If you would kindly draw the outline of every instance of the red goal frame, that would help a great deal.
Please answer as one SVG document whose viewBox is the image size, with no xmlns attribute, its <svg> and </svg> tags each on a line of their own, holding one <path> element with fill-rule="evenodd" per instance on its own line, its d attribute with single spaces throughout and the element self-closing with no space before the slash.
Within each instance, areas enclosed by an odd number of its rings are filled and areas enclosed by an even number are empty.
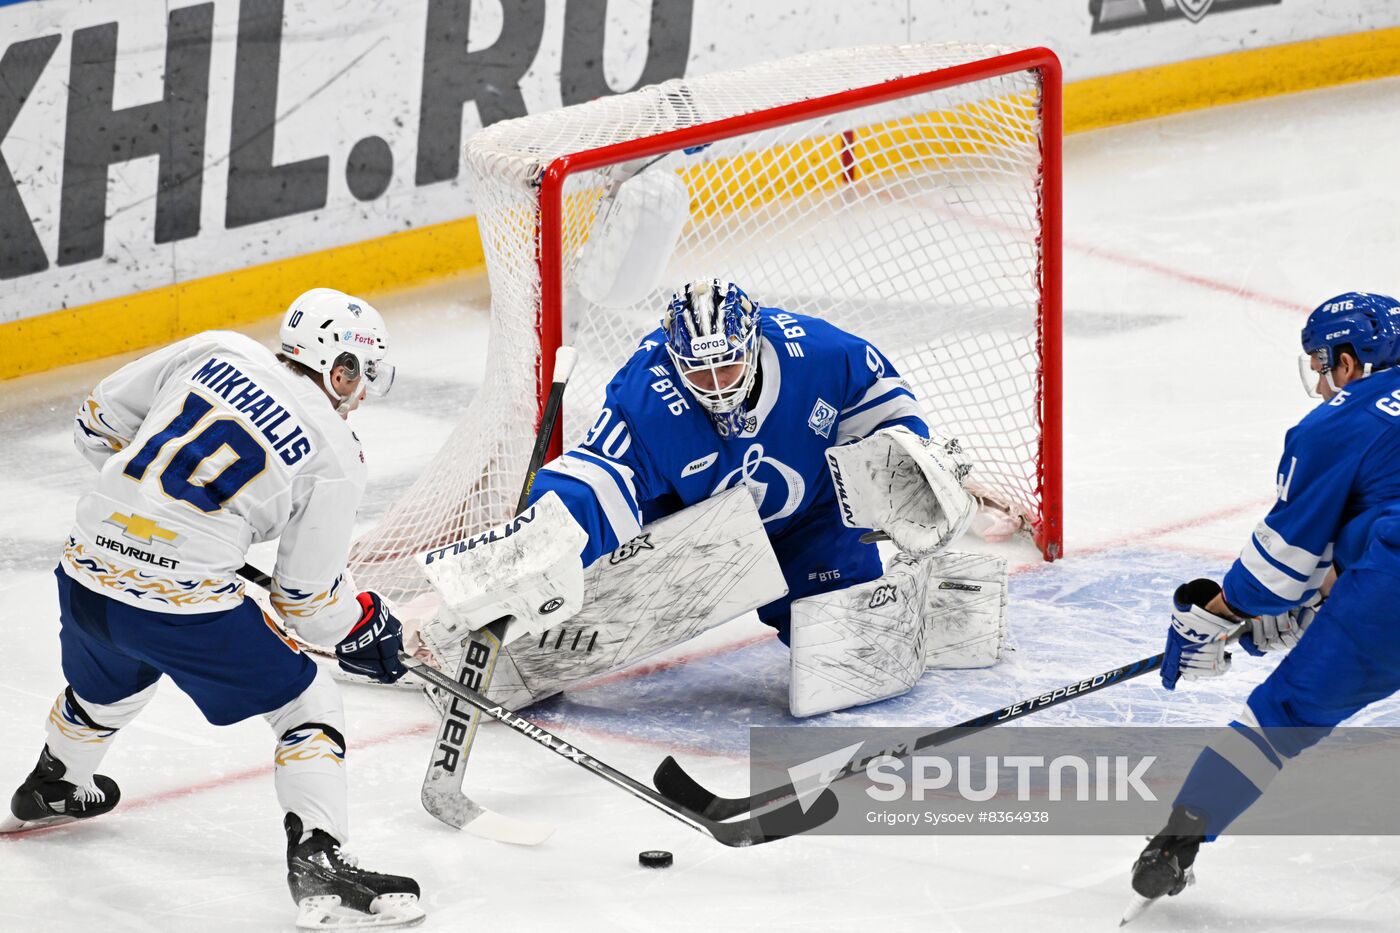
<svg viewBox="0 0 1400 933">
<path fill-rule="evenodd" d="M 1062 484 L 1062 68 L 1055 54 L 1044 47 L 1027 49 L 642 138 L 560 156 L 547 165 L 540 180 L 536 256 L 540 277 L 540 307 L 537 325 L 540 350 L 537 366 L 537 427 L 553 374 L 555 349 L 562 343 L 563 269 L 561 243 L 564 183 L 572 174 L 720 140 L 986 78 L 1026 71 L 1039 71 L 1041 88 L 1040 285 L 1037 346 L 1040 360 L 1037 397 L 1040 434 L 1037 468 L 1040 514 L 1032 523 L 1032 536 L 1046 561 L 1063 557 Z M 555 432 L 549 453 L 550 460 L 561 453 L 561 431 Z"/>
</svg>

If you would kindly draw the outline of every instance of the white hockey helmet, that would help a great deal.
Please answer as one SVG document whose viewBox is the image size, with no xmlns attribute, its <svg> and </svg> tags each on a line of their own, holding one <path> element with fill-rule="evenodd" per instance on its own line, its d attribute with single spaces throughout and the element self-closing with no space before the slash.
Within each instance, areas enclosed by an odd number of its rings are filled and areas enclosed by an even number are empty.
<svg viewBox="0 0 1400 933">
<path fill-rule="evenodd" d="M 282 354 L 320 374 L 326 390 L 336 396 L 329 379 L 335 366 L 345 366 L 351 379 L 363 377 L 363 386 L 368 397 L 381 397 L 387 394 L 394 380 L 395 368 L 387 359 L 387 331 L 380 313 L 366 301 L 331 288 L 313 288 L 297 297 L 286 311 L 279 332 Z M 341 407 L 347 409 L 351 398 L 344 398 Z"/>
</svg>

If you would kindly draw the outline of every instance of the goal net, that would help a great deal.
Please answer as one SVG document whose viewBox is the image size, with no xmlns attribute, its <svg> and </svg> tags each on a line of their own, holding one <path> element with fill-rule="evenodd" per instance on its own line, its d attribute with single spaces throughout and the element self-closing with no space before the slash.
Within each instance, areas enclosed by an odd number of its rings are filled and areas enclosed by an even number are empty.
<svg viewBox="0 0 1400 933">
<path fill-rule="evenodd" d="M 1060 71 L 1052 52 L 986 45 L 929 43 L 826 51 L 661 84 L 491 126 L 469 139 L 466 163 L 485 252 L 492 298 L 488 362 L 480 391 L 430 466 L 351 552 L 357 583 L 408 600 L 426 588 L 411 557 L 509 518 L 524 476 L 557 345 L 569 342 L 580 352 L 560 425 L 564 446 L 577 442 L 594 420 L 610 378 L 657 322 L 671 292 L 685 280 L 731 278 L 761 305 L 822 317 L 870 341 L 890 357 L 913 388 L 935 430 L 959 438 L 975 466 L 968 487 L 1031 534 L 1048 560 L 1060 551 L 1060 193 Z"/>
</svg>

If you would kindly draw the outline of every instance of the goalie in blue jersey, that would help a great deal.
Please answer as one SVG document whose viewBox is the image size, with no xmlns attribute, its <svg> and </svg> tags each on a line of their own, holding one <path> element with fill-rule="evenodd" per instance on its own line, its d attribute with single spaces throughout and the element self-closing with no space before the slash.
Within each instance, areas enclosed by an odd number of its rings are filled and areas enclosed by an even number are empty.
<svg viewBox="0 0 1400 933">
<path fill-rule="evenodd" d="M 1313 311 L 1302 330 L 1302 376 L 1309 393 L 1324 400 L 1287 433 L 1278 470 L 1278 498 L 1220 584 L 1200 578 L 1178 588 L 1162 671 L 1163 685 L 1174 690 L 1180 678 L 1221 676 L 1231 667 L 1226 638 L 1244 623 L 1240 646 L 1251 655 L 1285 649 L 1289 653 L 1251 695 L 1227 736 L 1203 750 L 1176 798 L 1168 824 L 1148 845 L 1133 868 L 1133 888 L 1146 902 L 1185 890 L 1201 843 L 1214 839 L 1258 798 L 1287 761 L 1323 739 L 1339 722 L 1400 689 L 1400 639 L 1396 633 L 1394 607 L 1400 604 L 1400 318 L 1400 302 L 1385 295 L 1351 292 L 1332 298 Z"/>
<path fill-rule="evenodd" d="M 963 530 L 974 505 L 960 485 L 966 469 L 954 441 L 929 442 L 930 429 L 912 393 L 885 356 L 864 341 L 819 319 L 756 306 L 736 284 L 712 280 L 688 284 L 672 298 L 658 329 L 645 337 L 608 387 L 604 406 L 581 444 L 544 468 L 535 479 L 531 500 L 554 490 L 589 538 L 581 556 L 586 566 L 633 538 L 648 521 L 741 484 L 749 485 L 787 581 L 788 595 L 759 609 L 759 617 L 789 640 L 789 604 L 802 597 L 876 579 L 883 571 L 877 547 L 860 541 L 861 530 L 883 530 L 908 554 L 935 552 Z M 863 440 L 871 453 L 845 462 L 851 474 L 874 458 L 904 460 L 903 500 L 879 503 L 856 487 L 862 480 L 835 467 L 847 494 L 841 502 L 826 454 L 830 448 Z M 842 521 L 858 503 L 870 506 L 860 520 Z M 923 514 L 901 514 L 923 497 Z"/>
<path fill-rule="evenodd" d="M 733 282 L 714 279 L 689 283 L 673 295 L 656 330 L 646 336 L 608 386 L 603 406 L 583 441 L 539 471 L 529 501 L 548 512 L 548 520 L 510 526 L 511 548 L 479 547 L 462 557 L 484 562 L 453 575 L 468 580 L 509 578 L 489 556 L 530 554 L 537 565 L 551 564 L 554 581 L 590 566 L 592 593 L 620 589 L 609 582 L 656 542 L 643 528 L 668 515 L 668 528 L 696 507 L 697 527 L 679 532 L 701 538 L 698 506 L 741 486 L 752 495 L 734 499 L 754 515 L 768 567 L 763 595 L 750 603 L 792 650 L 792 712 L 801 716 L 877 700 L 907 691 L 928 667 L 981 667 L 997 661 L 1005 635 L 1005 560 L 947 551 L 975 514 L 976 502 L 961 485 L 969 469 L 957 440 L 934 435 L 913 393 L 888 358 L 868 342 L 816 318 L 758 305 Z M 665 620 L 682 614 L 698 596 L 681 596 L 685 585 L 712 580 L 711 589 L 730 587 L 757 559 L 710 541 L 647 579 L 627 583 L 612 617 L 638 604 L 669 607 L 649 613 Z M 871 529 L 885 533 L 899 550 L 887 570 L 875 545 L 860 540 Z M 527 678 L 549 658 L 519 663 Z M 569 552 L 560 563 L 544 555 L 551 547 Z M 640 620 L 631 641 L 648 637 L 640 630 L 655 620 Z M 558 606 L 541 588 L 535 604 Z M 531 599 L 512 602 L 517 620 Z M 561 611 L 537 626 L 558 625 Z M 743 522 L 733 517 L 734 538 Z"/>
</svg>

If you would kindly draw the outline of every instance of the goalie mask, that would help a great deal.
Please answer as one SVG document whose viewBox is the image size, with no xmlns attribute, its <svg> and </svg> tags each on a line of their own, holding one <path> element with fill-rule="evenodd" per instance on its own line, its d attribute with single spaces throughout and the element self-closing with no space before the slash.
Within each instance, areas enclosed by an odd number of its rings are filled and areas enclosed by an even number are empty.
<svg viewBox="0 0 1400 933">
<path fill-rule="evenodd" d="M 330 288 L 314 288 L 297 297 L 288 308 L 279 331 L 282 354 L 318 373 L 328 393 L 342 399 L 338 410 L 343 414 L 348 410 L 355 394 L 343 398 L 332 389 L 331 374 L 337 366 L 345 367 L 347 379 L 355 380 L 363 376 L 362 385 L 368 397 L 381 397 L 387 394 L 394 380 L 395 367 L 387 361 L 387 331 L 380 313 L 366 301 Z"/>
<path fill-rule="evenodd" d="M 1400 301 L 1385 295 L 1357 292 L 1348 292 L 1329 299 L 1310 314 L 1301 334 L 1303 353 L 1299 361 L 1300 373 L 1305 389 L 1311 397 L 1322 397 L 1317 388 L 1320 379 L 1325 379 L 1333 394 L 1341 390 L 1332 380 L 1332 371 L 1338 363 L 1338 353 L 1344 349 L 1350 352 L 1361 366 L 1361 377 L 1395 365 L 1400 354 Z"/>
<path fill-rule="evenodd" d="M 667 339 L 667 351 L 682 380 L 699 405 L 709 413 L 722 433 L 738 432 L 743 424 L 743 405 L 757 377 L 759 324 L 758 308 L 736 284 L 719 278 L 690 283 L 674 294 L 661 322 Z"/>
</svg>

